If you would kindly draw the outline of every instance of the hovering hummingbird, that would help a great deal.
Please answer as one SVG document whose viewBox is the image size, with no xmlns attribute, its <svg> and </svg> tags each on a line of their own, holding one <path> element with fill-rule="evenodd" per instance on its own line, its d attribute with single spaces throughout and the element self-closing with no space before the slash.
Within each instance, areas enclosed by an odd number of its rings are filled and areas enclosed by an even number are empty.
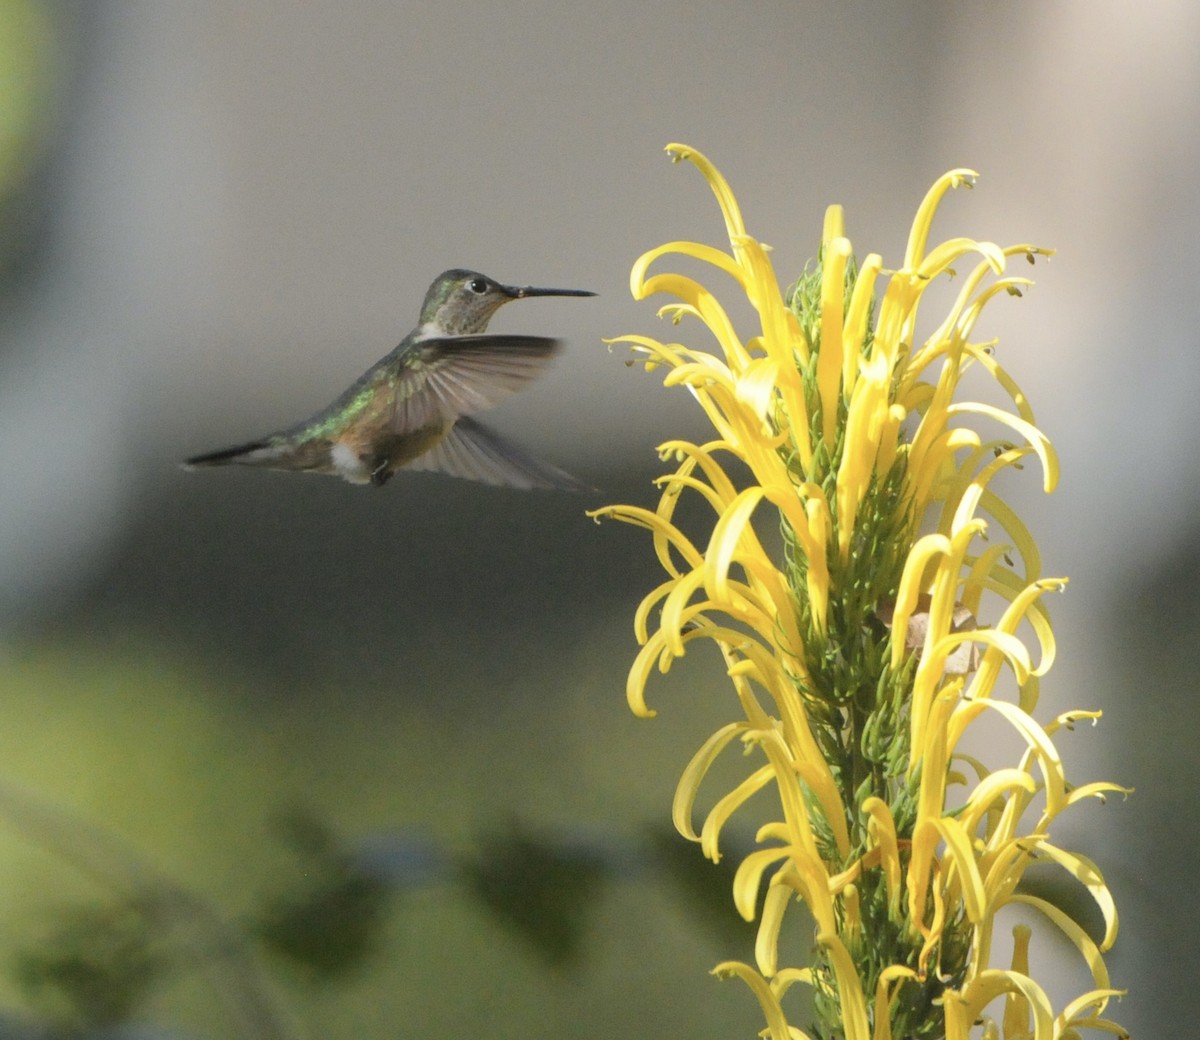
<svg viewBox="0 0 1200 1040">
<path fill-rule="evenodd" d="M 590 291 L 507 286 L 477 272 L 456 268 L 440 274 L 427 291 L 416 328 L 327 407 L 297 425 L 244 444 L 189 458 L 185 468 L 233 464 L 336 475 L 352 483 L 385 484 L 399 468 L 441 472 L 494 485 L 582 490 L 587 486 L 555 467 L 537 461 L 473 418 L 473 414 L 492 406 L 536 377 L 562 345 L 556 338 L 483 333 L 497 308 L 512 300 L 538 296 L 594 296 Z"/>
</svg>

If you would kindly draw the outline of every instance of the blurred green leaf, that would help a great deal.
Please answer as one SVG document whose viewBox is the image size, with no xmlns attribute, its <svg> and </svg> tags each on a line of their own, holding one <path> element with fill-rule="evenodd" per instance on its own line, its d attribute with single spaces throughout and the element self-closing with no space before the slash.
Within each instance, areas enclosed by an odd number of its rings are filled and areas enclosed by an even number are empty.
<svg viewBox="0 0 1200 1040">
<path fill-rule="evenodd" d="M 519 934 L 544 963 L 557 968 L 572 968 L 581 960 L 588 913 L 612 872 L 602 855 L 577 842 L 565 842 L 550 836 L 534 836 L 514 822 L 507 831 L 484 837 L 477 856 L 461 864 L 467 888 L 500 923 Z"/>
<path fill-rule="evenodd" d="M 164 953 L 155 949 L 155 922 L 142 908 L 126 903 L 115 905 L 86 904 L 64 908 L 37 950 L 21 950 L 15 957 L 15 978 L 39 1015 L 73 1029 L 94 1029 L 125 1022 L 139 1008 L 168 965 Z"/>
<path fill-rule="evenodd" d="M 254 932 L 271 950 L 321 977 L 335 979 L 356 971 L 377 948 L 388 909 L 391 887 L 386 881 L 367 871 L 353 851 L 345 847 L 330 828 L 302 809 L 285 814 L 278 822 L 285 841 L 294 848 L 300 861 L 301 880 L 291 892 L 270 898 L 254 925 Z"/>
<path fill-rule="evenodd" d="M 756 929 L 741 918 L 733 904 L 733 881 L 741 856 L 726 855 L 716 864 L 705 858 L 696 844 L 685 840 L 671 826 L 647 828 L 647 840 L 655 863 L 662 874 L 686 902 L 688 911 L 709 930 L 724 951 L 748 950 L 753 944 Z"/>
</svg>

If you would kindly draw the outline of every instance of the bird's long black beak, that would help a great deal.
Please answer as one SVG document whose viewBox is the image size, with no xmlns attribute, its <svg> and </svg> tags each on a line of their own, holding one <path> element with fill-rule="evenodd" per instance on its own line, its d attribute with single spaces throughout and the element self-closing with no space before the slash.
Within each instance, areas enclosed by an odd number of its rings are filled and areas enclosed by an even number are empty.
<svg viewBox="0 0 1200 1040">
<path fill-rule="evenodd" d="M 527 286 L 523 287 L 505 286 L 505 292 L 515 299 L 539 296 L 555 296 L 586 297 L 598 295 L 588 290 L 568 289 L 542 288 Z"/>
</svg>

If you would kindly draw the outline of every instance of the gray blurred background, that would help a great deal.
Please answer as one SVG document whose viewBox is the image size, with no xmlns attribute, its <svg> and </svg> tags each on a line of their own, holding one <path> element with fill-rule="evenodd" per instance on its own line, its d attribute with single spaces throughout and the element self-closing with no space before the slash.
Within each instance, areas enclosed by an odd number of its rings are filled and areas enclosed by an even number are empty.
<svg viewBox="0 0 1200 1040">
<path fill-rule="evenodd" d="M 719 213 L 700 175 L 663 158 L 669 140 L 700 148 L 724 171 L 785 285 L 817 248 L 825 205 L 841 201 L 856 250 L 899 263 L 913 209 L 938 173 L 963 164 L 984 174 L 976 190 L 949 198 L 933 232 L 1057 247 L 1024 301 L 996 300 L 984 325 L 1062 455 L 1062 487 L 1047 500 L 1034 473 L 1010 493 L 1040 542 L 1046 573 L 1072 577 L 1054 607 L 1061 655 L 1043 687 L 1042 718 L 1073 707 L 1102 707 L 1105 719 L 1062 740 L 1071 778 L 1132 784 L 1136 798 L 1078 809 L 1053 836 L 1102 864 L 1123 915 L 1112 975 L 1131 995 L 1112 1013 L 1138 1036 L 1186 1035 L 1200 961 L 1193 936 L 1197 711 L 1194 675 L 1200 565 L 1192 436 L 1200 377 L 1200 295 L 1194 288 L 1200 113 L 1200 9 L 1190 2 L 1060 4 L 613 2 L 161 2 L 0 0 L 0 48 L 9 79 L 0 110 L 0 689 L 2 693 L 0 818 L 0 1001 L 13 1025 L 65 1020 L 46 966 L 83 911 L 113 895 L 51 840 L 84 819 L 234 922 L 262 921 L 334 846 L 390 885 L 386 913 L 371 913 L 370 953 L 332 981 L 298 957 L 264 955 L 265 985 L 306 1036 L 746 1036 L 762 1025 L 749 993 L 704 974 L 718 960 L 751 952 L 701 923 L 687 893 L 646 866 L 682 764 L 735 707 L 706 658 L 651 690 L 660 718 L 634 721 L 623 703 L 634 605 L 658 579 L 647 537 L 582 516 L 605 501 L 652 502 L 657 442 L 703 431 L 690 399 L 610 355 L 601 338 L 658 331 L 651 304 L 629 299 L 628 267 L 643 250 L 675 238 L 724 244 Z M 569 346 L 549 375 L 492 415 L 498 429 L 601 489 L 597 495 L 521 494 L 416 473 L 378 489 L 255 471 L 181 472 L 179 459 L 288 425 L 324 404 L 409 330 L 431 277 L 451 265 L 476 268 L 504 281 L 594 289 L 597 300 L 535 300 L 504 309 L 493 329 L 565 337 Z M 578 888 L 569 957 L 520 932 L 525 872 L 469 886 L 527 833 L 611 880 Z M 125 1015 L 156 1035 L 239 1035 L 202 981 L 172 969 Z M 1036 938 L 1034 972 L 1045 972 L 1064 948 Z M 1059 1003 L 1082 982 L 1065 974 Z"/>
</svg>

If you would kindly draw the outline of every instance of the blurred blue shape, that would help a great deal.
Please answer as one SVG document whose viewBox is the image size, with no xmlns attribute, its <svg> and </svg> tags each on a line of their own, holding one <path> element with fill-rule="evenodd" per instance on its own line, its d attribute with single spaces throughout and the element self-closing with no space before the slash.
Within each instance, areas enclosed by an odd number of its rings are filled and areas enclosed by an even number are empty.
<svg viewBox="0 0 1200 1040">
<path fill-rule="evenodd" d="M 351 846 L 350 852 L 354 868 L 375 880 L 401 888 L 411 888 L 449 881 L 454 872 L 451 862 L 439 843 L 428 833 L 412 829 L 375 832 L 367 835 Z"/>
</svg>

